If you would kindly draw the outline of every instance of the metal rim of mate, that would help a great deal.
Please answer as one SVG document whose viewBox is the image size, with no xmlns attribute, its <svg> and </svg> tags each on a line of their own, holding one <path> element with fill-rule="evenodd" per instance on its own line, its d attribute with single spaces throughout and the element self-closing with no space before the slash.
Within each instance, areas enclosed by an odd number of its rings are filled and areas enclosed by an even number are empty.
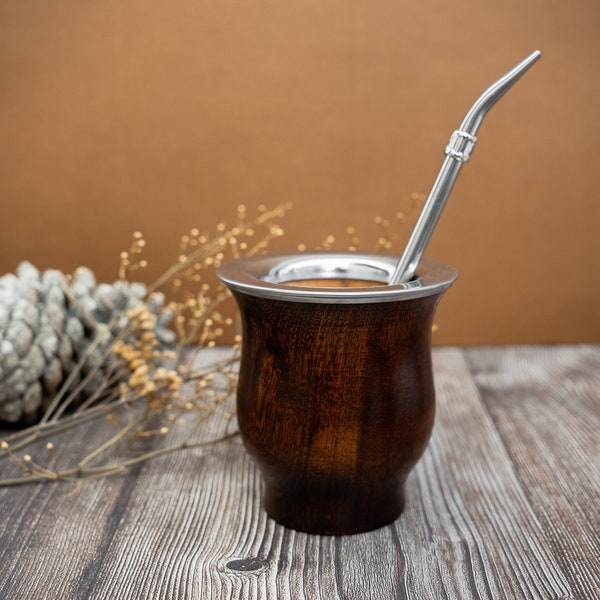
<svg viewBox="0 0 600 600">
<path fill-rule="evenodd" d="M 449 265 L 429 259 L 422 259 L 414 278 L 410 281 L 388 286 L 388 282 L 398 264 L 398 257 L 384 254 L 348 252 L 344 253 L 322 252 L 308 253 L 275 253 L 239 258 L 223 264 L 217 270 L 218 277 L 232 290 L 258 297 L 288 301 L 315 303 L 343 303 L 348 304 L 399 301 L 424 297 L 441 293 L 448 289 L 457 278 L 457 271 Z M 318 287 L 294 284 L 301 280 L 331 280 L 360 280 L 378 283 L 382 285 L 358 287 Z"/>
</svg>

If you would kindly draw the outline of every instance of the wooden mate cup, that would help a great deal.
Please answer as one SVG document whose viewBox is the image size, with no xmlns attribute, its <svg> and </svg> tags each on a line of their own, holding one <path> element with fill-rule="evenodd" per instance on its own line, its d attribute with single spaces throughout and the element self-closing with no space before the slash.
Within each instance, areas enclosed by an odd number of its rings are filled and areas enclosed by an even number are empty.
<svg viewBox="0 0 600 600">
<path fill-rule="evenodd" d="M 431 331 L 436 305 L 458 274 L 451 266 L 423 259 L 414 280 L 396 285 L 385 285 L 396 266 L 398 257 L 350 253 L 316 253 L 312 254 L 274 254 L 242 258 L 223 265 L 217 273 L 233 293 L 240 310 L 243 332 L 242 352 L 237 398 L 237 413 L 242 440 L 265 478 L 264 505 L 271 518 L 289 527 L 311 533 L 332 535 L 353 534 L 378 528 L 394 521 L 404 509 L 404 480 L 425 450 L 434 423 L 435 399 L 431 357 Z"/>
</svg>

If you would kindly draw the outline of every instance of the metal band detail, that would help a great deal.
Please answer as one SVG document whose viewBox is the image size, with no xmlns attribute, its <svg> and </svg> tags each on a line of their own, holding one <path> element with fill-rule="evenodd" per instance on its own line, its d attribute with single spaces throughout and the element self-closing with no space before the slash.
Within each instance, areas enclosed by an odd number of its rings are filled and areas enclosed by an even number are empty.
<svg viewBox="0 0 600 600">
<path fill-rule="evenodd" d="M 476 136 L 460 130 L 455 130 L 452 134 L 444 153 L 462 163 L 466 163 L 469 159 L 473 148 L 477 140 Z"/>
</svg>

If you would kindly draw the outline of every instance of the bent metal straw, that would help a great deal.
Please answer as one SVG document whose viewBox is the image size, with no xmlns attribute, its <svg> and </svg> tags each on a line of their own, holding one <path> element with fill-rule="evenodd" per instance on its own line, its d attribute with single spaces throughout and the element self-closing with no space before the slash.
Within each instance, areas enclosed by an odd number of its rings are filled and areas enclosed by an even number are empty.
<svg viewBox="0 0 600 600">
<path fill-rule="evenodd" d="M 453 132 L 445 151 L 446 156 L 405 249 L 392 275 L 388 281 L 388 285 L 396 285 L 410 281 L 414 276 L 415 272 L 463 164 L 468 161 L 473 148 L 477 140 L 476 135 L 485 115 L 510 88 L 542 55 L 537 49 L 529 55 L 489 87 L 475 102 L 463 120 L 459 128 Z"/>
</svg>

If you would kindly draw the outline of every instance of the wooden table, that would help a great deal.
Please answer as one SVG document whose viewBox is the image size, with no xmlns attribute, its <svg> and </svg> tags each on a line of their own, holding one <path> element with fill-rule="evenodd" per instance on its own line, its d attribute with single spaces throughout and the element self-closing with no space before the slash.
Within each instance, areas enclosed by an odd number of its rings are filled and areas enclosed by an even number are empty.
<svg viewBox="0 0 600 600">
<path fill-rule="evenodd" d="M 0 489 L 0 598 L 7 600 L 149 598 L 198 599 L 342 599 L 544 598 L 600 598 L 600 346 L 585 346 L 435 348 L 434 359 L 438 405 L 435 430 L 425 455 L 408 479 L 406 511 L 394 524 L 367 534 L 337 538 L 313 536 L 289 530 L 268 519 L 260 506 L 262 482 L 238 438 L 219 445 L 167 455 L 144 463 L 126 474 L 80 484 L 40 484 Z M 81 443 L 81 437 L 73 436 L 60 451 Z"/>
</svg>

